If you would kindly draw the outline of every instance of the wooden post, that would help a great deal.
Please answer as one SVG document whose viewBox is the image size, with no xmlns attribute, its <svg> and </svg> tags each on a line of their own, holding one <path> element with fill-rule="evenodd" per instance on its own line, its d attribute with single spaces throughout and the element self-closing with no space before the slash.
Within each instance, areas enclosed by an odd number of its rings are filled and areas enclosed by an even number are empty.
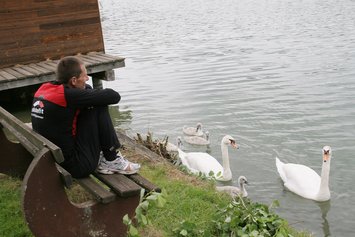
<svg viewBox="0 0 355 237">
<path fill-rule="evenodd" d="M 102 89 L 103 87 L 102 80 L 112 81 L 116 79 L 115 78 L 114 70 L 107 70 L 109 71 L 104 71 L 92 74 L 90 74 L 91 78 L 92 76 L 93 88 L 98 89 Z"/>
</svg>

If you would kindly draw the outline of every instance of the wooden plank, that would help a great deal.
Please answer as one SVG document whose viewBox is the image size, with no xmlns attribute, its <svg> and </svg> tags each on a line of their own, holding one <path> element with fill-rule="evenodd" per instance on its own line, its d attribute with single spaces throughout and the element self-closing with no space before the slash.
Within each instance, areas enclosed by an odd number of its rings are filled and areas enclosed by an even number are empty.
<svg viewBox="0 0 355 237">
<path fill-rule="evenodd" d="M 70 188 L 72 186 L 73 182 L 73 180 L 71 174 L 58 164 L 56 162 L 56 167 L 61 177 L 61 179 L 63 183 L 66 186 L 64 187 Z M 31 126 L 32 128 L 32 125 Z"/>
<path fill-rule="evenodd" d="M 56 66 L 54 65 L 50 65 L 48 64 L 44 61 L 37 63 L 38 66 L 45 68 L 54 72 L 56 70 Z"/>
<path fill-rule="evenodd" d="M 0 91 L 4 90 L 32 85 L 55 80 L 55 73 L 57 66 L 58 60 L 47 60 L 42 62 L 28 64 L 24 65 L 18 65 L 11 67 L 0 69 Z M 75 56 L 80 57 L 84 62 L 88 72 L 92 76 L 97 76 L 100 78 L 105 80 L 114 79 L 114 77 L 110 78 L 104 78 L 96 73 L 113 72 L 112 69 L 122 67 L 124 66 L 124 58 L 120 57 L 114 56 L 105 57 L 105 54 L 100 52 L 91 53 L 87 55 L 80 54 Z M 110 58 L 109 61 L 104 61 L 108 59 L 106 58 Z M 116 60 L 111 60 L 112 57 Z M 99 59 L 98 54 L 100 57 Z"/>
<path fill-rule="evenodd" d="M 58 60 L 46 60 L 48 61 L 43 61 L 43 63 L 49 66 L 54 69 L 54 72 L 56 70 L 58 62 L 60 61 Z"/>
<path fill-rule="evenodd" d="M 86 54 L 88 55 L 83 55 L 86 57 L 101 63 L 101 64 L 105 63 L 104 64 L 120 61 L 123 61 L 124 59 L 125 58 L 115 57 L 114 56 L 110 58 L 106 57 L 103 56 L 106 54 Z"/>
<path fill-rule="evenodd" d="M 99 201 L 103 203 L 108 203 L 113 201 L 116 197 L 116 195 L 108 190 L 107 190 L 101 185 L 90 177 L 88 177 L 86 178 L 76 179 L 77 182 L 86 190 L 90 193 Z"/>
<path fill-rule="evenodd" d="M 4 78 L 0 72 L 0 82 L 3 81 L 7 81 L 7 79 L 5 77 Z"/>
<path fill-rule="evenodd" d="M 142 187 L 147 191 L 145 192 L 149 192 L 153 191 L 157 192 L 161 192 L 161 189 L 154 184 L 149 181 L 140 175 L 138 174 L 134 174 L 127 177 L 129 178 Z"/>
<path fill-rule="evenodd" d="M 104 61 L 96 57 L 90 56 L 92 55 L 87 55 L 87 54 L 85 55 L 82 54 L 78 55 L 79 57 L 92 62 L 98 64 L 104 63 L 107 61 Z"/>
<path fill-rule="evenodd" d="M 95 17 L 91 17 L 91 18 L 82 19 L 78 19 L 72 20 L 62 19 L 53 23 L 44 23 L 39 26 L 41 30 L 52 29 L 58 28 L 62 29 L 66 27 L 70 27 L 74 25 L 77 26 L 83 26 L 98 23 L 100 22 L 100 18 Z"/>
<path fill-rule="evenodd" d="M 97 3 L 98 2 L 94 1 L 91 0 L 86 2 L 84 5 L 82 2 L 73 1 L 66 4 L 62 4 L 62 5 L 55 8 L 54 7 L 46 8 L 41 8 L 38 12 L 38 16 L 48 16 L 59 15 L 63 15 L 63 13 L 72 13 L 77 15 L 81 13 L 85 13 L 94 11 L 98 8 Z"/>
<path fill-rule="evenodd" d="M 18 72 L 26 76 L 27 77 L 32 77 L 36 75 L 23 69 L 17 66 L 14 67 L 12 67 L 13 70 Z"/>
<path fill-rule="evenodd" d="M 37 151 L 38 151 L 46 147 L 51 151 L 58 164 L 64 161 L 63 155 L 62 154 L 61 149 L 51 142 L 34 131 L 29 127 L 17 118 L 7 111 L 0 106 L 0 118 L 3 120 L 2 123 L 26 148 L 32 155 L 36 155 Z"/>
<path fill-rule="evenodd" d="M 139 195 L 140 191 L 142 188 L 124 175 L 119 174 L 105 175 L 95 173 L 94 176 L 104 183 L 120 196 L 123 197 L 127 197 L 137 195 Z"/>
<path fill-rule="evenodd" d="M 32 67 L 28 65 L 17 65 L 16 67 L 31 73 L 37 76 L 44 75 L 45 73 Z"/>
<path fill-rule="evenodd" d="M 86 65 L 94 65 L 99 63 L 95 60 L 91 60 L 93 59 L 86 57 L 83 55 L 78 55 L 78 56 L 85 64 Z"/>
<path fill-rule="evenodd" d="M 5 69 L 1 69 L 6 72 L 7 72 L 7 73 L 12 75 L 16 78 L 22 78 L 26 77 L 26 76 L 16 71 L 11 68 L 3 68 Z"/>
<path fill-rule="evenodd" d="M 89 55 L 91 57 L 99 58 L 99 59 L 104 61 L 107 62 L 120 61 L 124 61 L 125 59 L 126 58 L 114 55 L 106 54 L 102 52 L 90 52 L 86 54 Z"/>
<path fill-rule="evenodd" d="M 0 38 L 0 55 L 0 68 L 4 68 L 12 66 L 16 64 L 25 64 L 34 63 L 48 59 L 57 59 L 63 56 L 79 53 L 86 53 L 92 51 L 104 51 L 104 45 L 101 24 L 100 14 L 97 0 L 85 0 L 73 1 L 67 0 L 59 1 L 45 0 L 47 1 L 37 0 L 29 0 L 24 3 L 9 3 L 10 1 L 1 1 L 0 8 L 0 35 L 5 36 Z"/>
<path fill-rule="evenodd" d="M 0 68 L 0 73 L 2 77 L 6 78 L 6 80 L 10 80 L 15 79 L 17 78 L 11 74 L 7 73 L 5 70 L 1 69 Z"/>
<path fill-rule="evenodd" d="M 25 66 L 28 67 L 40 72 L 45 74 L 52 73 L 53 71 L 46 68 L 41 67 L 40 65 L 34 64 L 30 64 Z"/>
<path fill-rule="evenodd" d="M 103 54 L 98 54 L 94 56 L 96 57 L 94 58 L 97 58 L 103 61 L 108 62 L 112 62 L 118 60 L 118 58 L 110 57 L 105 57 L 105 55 Z"/>
</svg>

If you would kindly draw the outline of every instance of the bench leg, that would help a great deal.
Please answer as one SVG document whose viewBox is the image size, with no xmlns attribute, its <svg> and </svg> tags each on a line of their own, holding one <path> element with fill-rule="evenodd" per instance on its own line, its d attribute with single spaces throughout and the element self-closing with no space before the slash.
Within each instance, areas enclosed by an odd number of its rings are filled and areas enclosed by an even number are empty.
<svg viewBox="0 0 355 237">
<path fill-rule="evenodd" d="M 52 156 L 49 150 L 43 149 L 34 159 L 28 169 L 24 179 L 22 194 L 24 214 L 29 227 L 36 237 L 75 237 L 79 236 L 85 237 L 100 236 L 104 237 L 126 236 L 126 227 L 122 222 L 123 215 L 128 214 L 132 218 L 136 208 L 139 203 L 139 196 L 124 198 L 117 197 L 113 202 L 106 204 L 99 203 L 94 201 L 81 204 L 74 204 L 69 201 L 59 174 L 57 170 Z"/>
<path fill-rule="evenodd" d="M 23 177 L 30 164 L 33 159 L 33 156 L 19 143 L 12 142 L 8 140 L 7 136 L 5 135 L 4 130 L 0 128 L 0 173 L 5 173 L 3 174 L 18 176 Z"/>
</svg>

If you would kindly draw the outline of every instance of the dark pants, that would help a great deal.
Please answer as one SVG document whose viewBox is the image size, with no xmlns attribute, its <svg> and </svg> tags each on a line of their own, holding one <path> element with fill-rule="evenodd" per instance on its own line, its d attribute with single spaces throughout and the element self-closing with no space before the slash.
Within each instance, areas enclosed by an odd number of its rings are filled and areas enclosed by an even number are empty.
<svg viewBox="0 0 355 237">
<path fill-rule="evenodd" d="M 113 160 L 116 156 L 116 151 L 121 145 L 118 139 L 111 120 L 107 106 L 102 107 L 96 107 L 88 109 L 82 109 L 78 115 L 77 124 L 76 140 L 75 151 L 71 154 L 65 156 L 65 162 L 61 165 L 75 178 L 85 177 L 94 172 L 98 165 L 101 150 L 107 160 Z"/>
</svg>

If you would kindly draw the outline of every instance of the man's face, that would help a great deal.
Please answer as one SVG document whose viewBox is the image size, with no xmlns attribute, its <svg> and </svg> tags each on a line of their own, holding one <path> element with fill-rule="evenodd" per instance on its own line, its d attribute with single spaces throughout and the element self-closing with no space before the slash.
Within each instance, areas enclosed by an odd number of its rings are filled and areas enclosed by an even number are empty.
<svg viewBox="0 0 355 237">
<path fill-rule="evenodd" d="M 87 74 L 87 71 L 84 65 L 82 65 L 80 66 L 81 70 L 81 75 L 80 73 L 79 77 L 75 77 L 71 78 L 71 86 L 75 88 L 81 89 L 85 89 L 85 85 L 89 78 Z"/>
</svg>

